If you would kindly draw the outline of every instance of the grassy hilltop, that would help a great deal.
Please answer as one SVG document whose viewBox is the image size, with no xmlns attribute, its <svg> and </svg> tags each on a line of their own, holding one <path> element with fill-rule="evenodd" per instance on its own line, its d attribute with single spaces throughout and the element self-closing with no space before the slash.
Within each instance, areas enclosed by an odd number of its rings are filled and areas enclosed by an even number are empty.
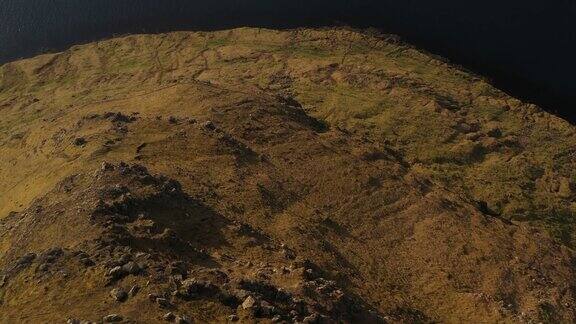
<svg viewBox="0 0 576 324">
<path fill-rule="evenodd" d="M 0 322 L 61 321 L 70 318 L 97 320 L 111 313 L 121 314 L 125 321 L 156 322 L 169 310 L 197 321 L 223 322 L 233 315 L 246 322 L 267 321 L 276 317 L 284 321 L 405 322 L 575 321 L 573 247 L 576 242 L 576 131 L 569 123 L 497 90 L 483 79 L 388 36 L 341 29 L 278 31 L 246 28 L 218 32 L 181 32 L 157 35 L 134 35 L 74 47 L 66 51 L 9 63 L 0 68 L 0 315 Z M 142 291 L 122 302 L 110 300 L 109 289 L 135 286 Z M 141 270 L 115 278 L 109 271 L 132 262 Z M 150 293 L 171 303 L 150 308 Z M 187 291 L 190 278 L 197 278 L 194 297 Z M 256 306 L 242 307 L 248 295 L 256 299 Z"/>
</svg>

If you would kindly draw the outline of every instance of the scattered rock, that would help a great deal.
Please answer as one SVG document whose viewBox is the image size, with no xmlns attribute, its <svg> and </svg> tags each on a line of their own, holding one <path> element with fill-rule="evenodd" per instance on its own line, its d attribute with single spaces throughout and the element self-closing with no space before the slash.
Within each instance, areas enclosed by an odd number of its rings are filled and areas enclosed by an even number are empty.
<svg viewBox="0 0 576 324">
<path fill-rule="evenodd" d="M 176 316 L 174 321 L 178 324 L 187 324 L 191 323 L 191 319 L 188 316 L 184 315 L 178 315 L 180 316 Z"/>
<path fill-rule="evenodd" d="M 122 268 L 123 272 L 127 274 L 131 274 L 135 275 L 139 273 L 141 269 L 140 270 L 140 266 L 136 263 L 132 261 L 130 261 L 122 266 Z"/>
<path fill-rule="evenodd" d="M 79 260 L 84 266 L 89 267 L 93 266 L 96 264 L 91 259 L 87 257 L 84 257 Z"/>
<path fill-rule="evenodd" d="M 296 255 L 294 251 L 285 246 L 283 246 L 282 252 L 283 256 L 287 259 L 292 260 L 296 258 Z"/>
<path fill-rule="evenodd" d="M 151 293 L 152 294 L 148 294 L 148 299 L 153 302 L 157 301 L 156 300 L 159 296 L 157 294 Z"/>
<path fill-rule="evenodd" d="M 137 118 L 133 116 L 128 116 L 123 114 L 119 112 L 113 113 L 115 112 L 107 112 L 104 116 L 104 118 L 108 119 L 113 122 L 122 123 L 129 123 L 135 121 L 136 121 Z"/>
<path fill-rule="evenodd" d="M 234 296 L 239 300 L 244 300 L 248 297 L 248 293 L 244 290 L 243 289 L 239 289 L 234 291 Z"/>
<path fill-rule="evenodd" d="M 249 309 L 254 307 L 256 303 L 256 299 L 251 296 L 248 296 L 244 301 L 242 304 L 242 308 L 245 309 Z"/>
<path fill-rule="evenodd" d="M 166 321 L 171 321 L 169 322 L 175 321 L 173 320 L 177 317 L 171 312 L 166 313 L 163 317 L 163 319 Z"/>
<path fill-rule="evenodd" d="M 488 137 L 480 139 L 480 144 L 481 142 L 482 147 L 489 151 L 495 151 L 499 148 L 500 144 L 500 143 L 496 138 L 492 137 Z"/>
<path fill-rule="evenodd" d="M 128 294 L 123 289 L 119 288 L 114 288 L 110 293 L 113 299 L 119 302 L 123 302 L 128 298 Z"/>
<path fill-rule="evenodd" d="M 185 276 L 187 273 L 187 268 L 185 263 L 180 261 L 174 261 L 168 266 L 167 270 L 170 275 L 180 275 Z"/>
<path fill-rule="evenodd" d="M 168 299 L 159 297 L 160 298 L 156 298 L 155 301 L 157 304 L 164 308 L 167 308 L 171 306 L 171 304 L 169 300 Z"/>
<path fill-rule="evenodd" d="M 125 270 L 120 266 L 117 266 L 113 268 L 108 272 L 108 276 L 109 276 L 113 279 L 119 279 L 125 276 L 126 274 Z"/>
<path fill-rule="evenodd" d="M 457 124 L 455 127 L 457 131 L 464 133 L 468 133 L 472 132 L 472 128 L 469 124 L 465 123 L 460 123 L 462 124 Z"/>
<path fill-rule="evenodd" d="M 64 252 L 62 248 L 53 248 L 45 252 L 41 255 L 41 259 L 49 263 L 53 262 L 58 258 L 64 254 Z"/>
<path fill-rule="evenodd" d="M 17 265 L 27 265 L 31 263 L 36 258 L 36 254 L 34 253 L 28 253 L 23 256 L 17 261 Z"/>
<path fill-rule="evenodd" d="M 190 278 L 185 280 L 181 282 L 181 286 L 178 291 L 178 295 L 185 298 L 191 298 L 196 296 L 199 294 L 207 294 L 216 293 L 218 289 L 212 282 L 205 280 L 198 280 L 194 278 Z"/>
<path fill-rule="evenodd" d="M 138 259 L 148 259 L 150 256 L 150 254 L 142 252 L 139 252 L 135 254 L 135 258 Z M 144 218 L 145 216 L 145 214 L 140 214 L 139 216 L 140 218 Z"/>
<path fill-rule="evenodd" d="M 498 128 L 492 128 L 488 130 L 487 133 L 488 136 L 496 138 L 500 138 L 502 135 L 502 131 Z"/>
<path fill-rule="evenodd" d="M 262 301 L 259 306 L 258 310 L 261 316 L 268 317 L 272 316 L 276 312 L 276 308 L 266 301 Z"/>
<path fill-rule="evenodd" d="M 119 322 L 123 320 L 123 317 L 117 314 L 111 314 L 103 317 L 103 322 L 107 323 L 114 322 Z"/>
<path fill-rule="evenodd" d="M 216 127 L 213 122 L 208 120 L 208 121 L 205 122 L 201 125 L 205 128 L 209 130 L 215 130 L 216 128 Z"/>
<path fill-rule="evenodd" d="M 102 161 L 101 167 L 101 171 L 110 171 L 114 170 L 114 166 L 112 164 L 105 161 L 103 163 Z"/>
<path fill-rule="evenodd" d="M 137 295 L 140 289 L 141 288 L 137 285 L 133 285 L 135 286 L 132 286 L 128 293 L 131 297 L 133 297 Z"/>
<path fill-rule="evenodd" d="M 291 310 L 289 313 L 289 315 L 293 318 L 297 318 L 299 314 L 298 311 L 295 310 Z"/>
<path fill-rule="evenodd" d="M 81 137 L 74 139 L 74 145 L 77 146 L 82 146 L 86 144 L 87 142 L 85 138 Z"/>
<path fill-rule="evenodd" d="M 117 263 L 117 265 L 122 265 L 126 264 L 132 260 L 132 258 L 131 254 L 127 253 L 126 254 L 122 254 L 118 260 L 116 261 Z M 116 188 L 114 189 L 118 190 L 118 194 L 120 195 L 123 194 L 128 193 L 129 190 L 128 189 L 121 186 L 116 186 Z"/>
<path fill-rule="evenodd" d="M 304 324 L 316 324 L 320 323 L 320 318 L 321 318 L 319 314 L 315 313 L 311 315 L 304 318 L 303 321 Z"/>
<path fill-rule="evenodd" d="M 465 135 L 465 139 L 472 141 L 476 141 L 482 137 L 483 135 L 484 134 L 477 132 L 473 132 L 475 133 L 468 133 Z"/>
</svg>

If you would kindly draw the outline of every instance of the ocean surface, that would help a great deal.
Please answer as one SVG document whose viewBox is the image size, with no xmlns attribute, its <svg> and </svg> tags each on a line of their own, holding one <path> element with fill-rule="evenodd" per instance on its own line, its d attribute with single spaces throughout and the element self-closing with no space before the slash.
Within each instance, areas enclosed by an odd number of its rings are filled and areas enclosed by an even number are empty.
<svg viewBox="0 0 576 324">
<path fill-rule="evenodd" d="M 0 0 L 0 64 L 48 51 L 60 51 L 72 45 L 129 33 L 154 33 L 178 30 L 213 30 L 244 26 L 284 28 L 330 26 L 376 27 L 384 32 L 397 34 L 419 47 L 449 59 L 491 79 L 496 86 L 519 98 L 538 104 L 548 110 L 576 123 L 576 0 L 525 1 L 509 0 L 464 1 L 446 0 L 365 0 L 212 0 L 208 1 L 192 0 Z"/>
</svg>

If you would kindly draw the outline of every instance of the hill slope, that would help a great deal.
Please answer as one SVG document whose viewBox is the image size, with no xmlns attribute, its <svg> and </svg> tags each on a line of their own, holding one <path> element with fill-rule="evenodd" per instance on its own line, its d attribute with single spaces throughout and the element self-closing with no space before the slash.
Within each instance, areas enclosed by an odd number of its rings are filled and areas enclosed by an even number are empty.
<svg viewBox="0 0 576 324">
<path fill-rule="evenodd" d="M 509 97 L 476 77 L 388 37 L 343 30 L 302 30 L 281 32 L 256 29 L 239 29 L 221 32 L 131 36 L 80 46 L 65 51 L 1 66 L 0 91 L 0 197 L 0 321 L 8 322 L 52 322 L 73 318 L 97 321 L 114 312 L 130 322 L 157 322 L 169 311 L 196 321 L 223 322 L 233 315 L 244 321 L 342 321 L 349 322 L 574 321 L 574 197 L 576 137 L 573 125 Z M 116 302 L 109 292 L 138 286 L 140 291 Z"/>
</svg>

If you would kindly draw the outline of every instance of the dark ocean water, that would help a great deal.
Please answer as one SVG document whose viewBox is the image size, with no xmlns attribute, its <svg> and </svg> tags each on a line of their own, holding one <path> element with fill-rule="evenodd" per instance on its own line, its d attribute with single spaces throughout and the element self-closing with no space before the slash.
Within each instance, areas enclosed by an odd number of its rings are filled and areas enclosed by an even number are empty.
<svg viewBox="0 0 576 324">
<path fill-rule="evenodd" d="M 208 1 L 192 0 L 0 0 L 0 63 L 49 51 L 62 50 L 72 45 L 128 33 L 152 33 L 179 30 L 212 30 L 243 26 L 253 26 L 275 28 L 289 28 L 311 26 L 350 25 L 356 27 L 375 27 L 385 32 L 398 34 L 413 44 L 449 59 L 493 80 L 495 85 L 513 95 L 537 104 L 576 123 L 576 0 L 525 1 L 509 0 L 492 1 L 438 0 L 355 0 L 212 0 Z"/>
</svg>

